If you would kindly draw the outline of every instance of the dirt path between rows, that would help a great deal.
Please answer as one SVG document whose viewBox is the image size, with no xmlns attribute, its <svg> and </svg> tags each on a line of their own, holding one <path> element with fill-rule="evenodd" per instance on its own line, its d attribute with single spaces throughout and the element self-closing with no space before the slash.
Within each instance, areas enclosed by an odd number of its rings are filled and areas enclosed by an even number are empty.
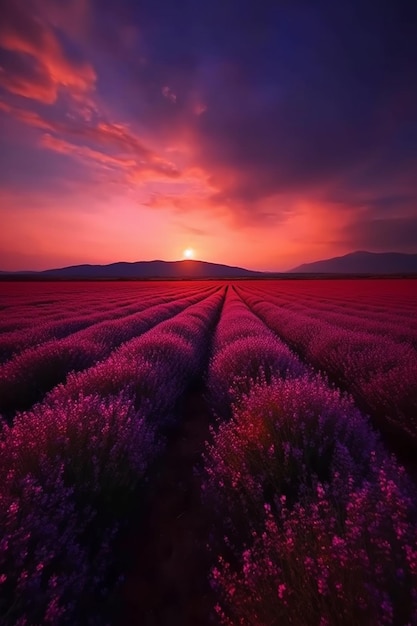
<svg viewBox="0 0 417 626">
<path fill-rule="evenodd" d="M 201 389 L 186 393 L 181 411 L 182 419 L 176 432 L 171 436 L 159 468 L 151 482 L 152 487 L 143 504 L 143 519 L 136 529 L 130 531 L 126 548 L 129 552 L 130 567 L 126 573 L 126 580 L 121 589 L 118 616 L 114 622 L 116 626 L 204 626 L 212 623 L 212 598 L 207 579 L 210 566 L 210 558 L 206 547 L 209 531 L 207 512 L 202 509 L 200 497 L 200 482 L 194 468 L 200 461 L 209 432 L 210 414 Z"/>
</svg>

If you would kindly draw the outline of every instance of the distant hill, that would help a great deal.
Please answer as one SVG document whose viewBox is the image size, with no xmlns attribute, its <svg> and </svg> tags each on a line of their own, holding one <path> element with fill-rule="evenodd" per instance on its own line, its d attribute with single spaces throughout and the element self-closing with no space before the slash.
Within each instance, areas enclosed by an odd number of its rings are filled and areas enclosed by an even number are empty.
<svg viewBox="0 0 417 626">
<path fill-rule="evenodd" d="M 358 251 L 346 255 L 301 265 L 291 270 L 290 273 L 327 273 L 350 274 L 417 274 L 417 254 L 392 253 L 375 253 L 363 251 Z"/>
<path fill-rule="evenodd" d="M 14 272 L 9 274 L 22 276 L 28 274 L 33 278 L 60 278 L 105 279 L 136 278 L 140 279 L 161 278 L 233 278 L 262 276 L 263 273 L 236 267 L 194 260 L 172 261 L 172 262 L 157 260 L 154 261 L 120 262 L 105 265 L 79 265 L 36 272 Z"/>
<path fill-rule="evenodd" d="M 389 253 L 375 253 L 359 251 L 342 256 L 301 265 L 287 272 L 261 272 L 238 267 L 195 260 L 167 261 L 160 260 L 131 262 L 120 262 L 104 265 L 97 265 L 85 264 L 40 271 L 22 271 L 12 272 L 0 271 L 1 280 L 52 279 L 165 279 L 198 279 L 215 278 L 222 279 L 245 278 L 290 278 L 294 274 L 386 275 L 395 274 L 417 274 L 417 254 Z"/>
</svg>

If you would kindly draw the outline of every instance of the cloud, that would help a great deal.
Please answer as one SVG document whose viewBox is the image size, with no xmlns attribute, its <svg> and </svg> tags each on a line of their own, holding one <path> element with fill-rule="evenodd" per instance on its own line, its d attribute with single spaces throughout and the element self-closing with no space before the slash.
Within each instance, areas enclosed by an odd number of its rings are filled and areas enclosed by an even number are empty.
<svg viewBox="0 0 417 626">
<path fill-rule="evenodd" d="M 41 146 L 50 150 L 92 163 L 97 166 L 119 170 L 122 174 L 121 180 L 130 184 L 136 184 L 146 181 L 170 180 L 179 178 L 181 175 L 174 165 L 148 150 L 147 159 L 136 159 L 131 156 L 113 155 L 91 148 L 86 145 L 80 145 L 72 143 L 49 134 L 44 134 L 41 139 Z"/>
<path fill-rule="evenodd" d="M 199 102 L 195 102 L 197 103 L 193 106 L 193 111 L 195 115 L 199 116 L 206 112 L 207 110 L 207 105 L 204 104 Z"/>
<path fill-rule="evenodd" d="M 162 91 L 162 95 L 167 99 L 171 101 L 174 105 L 175 104 L 177 100 L 177 96 L 176 95 L 169 86 L 164 86 L 161 91 Z"/>
<path fill-rule="evenodd" d="M 144 144 L 136 134 L 127 125 L 123 124 L 106 121 L 99 121 L 95 124 L 75 125 L 67 125 L 66 132 L 85 141 L 89 141 L 104 148 L 118 151 L 124 155 L 130 155 L 134 157 L 136 165 L 138 169 L 148 169 L 171 178 L 175 178 L 181 175 L 175 164 L 159 155 L 149 147 Z"/>
<path fill-rule="evenodd" d="M 57 95 L 57 89 L 55 84 L 51 81 L 50 76 L 46 68 L 42 65 L 32 56 L 26 54 L 19 55 L 3 52 L 1 56 L 0 81 L 1 87 L 11 93 L 48 104 L 55 102 Z"/>
<path fill-rule="evenodd" d="M 188 219 L 192 219 L 193 215 L 197 219 L 203 216 L 210 217 L 214 224 L 218 218 L 226 223 L 231 216 L 223 206 L 219 205 L 213 206 L 210 198 L 212 190 L 204 179 L 198 181 L 198 186 L 192 183 L 192 179 L 187 179 L 187 174 L 185 173 L 184 178 L 179 181 L 177 188 L 157 191 L 151 191 L 148 195 L 147 199 L 141 202 L 142 205 L 156 210 L 168 210 L 179 215 L 186 215 Z"/>
<path fill-rule="evenodd" d="M 59 153 L 78 157 L 82 159 L 91 160 L 102 165 L 128 169 L 133 167 L 137 164 L 133 159 L 129 159 L 121 157 L 115 157 L 92 149 L 86 146 L 81 146 L 73 144 L 48 134 L 42 135 L 41 144 L 44 147 Z"/>
<path fill-rule="evenodd" d="M 168 0 L 156 0 L 138 5 L 131 0 L 123 3 L 126 15 L 134 14 L 141 31 L 135 54 L 124 57 L 124 76 L 130 77 L 127 108 L 161 141 L 175 142 L 176 137 L 184 137 L 187 142 L 190 162 L 205 171 L 215 191 L 211 199 L 213 207 L 220 205 L 243 223 L 253 219 L 269 225 L 274 214 L 279 222 L 288 216 L 288 206 L 304 199 L 331 204 L 333 211 L 344 210 L 345 199 L 351 197 L 353 205 L 378 196 L 382 184 L 389 180 L 391 196 L 403 193 L 401 172 L 412 171 L 415 164 L 417 88 L 412 78 L 417 70 L 416 11 L 408 2 L 395 4 L 383 1 L 377 15 L 370 0 L 329 4 L 320 0 L 312 5 L 306 2 L 280 3 L 267 1 L 259 5 L 247 1 L 226 3 L 216 0 L 195 10 L 187 3 L 171 11 Z M 175 107 L 165 107 L 160 96 L 160 85 L 179 93 Z M 146 56 L 147 64 L 139 65 L 137 58 Z M 104 2 L 103 11 L 110 13 L 110 2 Z"/>
<path fill-rule="evenodd" d="M 38 3 L 15 0 L 6 4 L 6 9 L 2 13 L 2 19 L 0 23 L 0 47 L 4 51 L 1 57 L 0 85 L 9 92 L 47 104 L 55 103 L 61 90 L 66 91 L 75 99 L 81 101 L 94 91 L 97 77 L 91 63 L 73 60 L 65 53 L 57 35 L 47 20 L 47 16 L 40 11 Z"/>
<path fill-rule="evenodd" d="M 22 123 L 42 131 L 48 131 L 41 136 L 40 143 L 41 147 L 85 161 L 103 167 L 109 167 L 123 171 L 122 179 L 129 184 L 137 184 L 144 181 L 176 180 L 182 178 L 182 173 L 172 161 L 160 155 L 151 148 L 145 145 L 127 125 L 101 120 L 86 122 L 79 120 L 73 122 L 69 119 L 49 121 L 36 112 L 11 105 L 0 100 L 0 111 L 11 116 Z"/>
<path fill-rule="evenodd" d="M 195 226 L 192 224 L 188 224 L 184 222 L 179 220 L 175 220 L 174 224 L 186 233 L 198 237 L 205 237 L 210 236 L 210 232 L 202 228 Z"/>
<path fill-rule="evenodd" d="M 29 110 L 16 107 L 9 104 L 0 100 L 0 111 L 15 118 L 17 120 L 25 124 L 41 130 L 55 131 L 55 127 L 46 120 L 41 117 L 38 113 Z"/>
</svg>

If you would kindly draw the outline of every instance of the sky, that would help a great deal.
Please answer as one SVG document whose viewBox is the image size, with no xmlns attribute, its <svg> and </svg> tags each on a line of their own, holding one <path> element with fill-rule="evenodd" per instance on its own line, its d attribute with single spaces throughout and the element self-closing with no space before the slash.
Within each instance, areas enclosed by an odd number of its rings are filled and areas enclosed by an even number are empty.
<svg viewBox="0 0 417 626">
<path fill-rule="evenodd" d="M 284 271 L 305 262 L 346 254 L 355 250 L 417 252 L 417 3 L 413 0 L 272 0 L 1 0 L 0 41 L 0 270 L 44 269 L 74 264 L 184 258 L 185 252 L 203 260 L 264 270 Z"/>
</svg>

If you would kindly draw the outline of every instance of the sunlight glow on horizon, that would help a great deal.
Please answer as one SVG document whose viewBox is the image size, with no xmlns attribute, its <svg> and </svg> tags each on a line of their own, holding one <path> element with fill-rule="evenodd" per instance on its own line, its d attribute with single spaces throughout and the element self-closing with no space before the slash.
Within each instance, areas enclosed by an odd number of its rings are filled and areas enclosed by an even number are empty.
<svg viewBox="0 0 417 626">
<path fill-rule="evenodd" d="M 188 248 L 183 251 L 183 258 L 186 259 L 190 259 L 194 258 L 194 251 L 192 248 Z"/>
</svg>

